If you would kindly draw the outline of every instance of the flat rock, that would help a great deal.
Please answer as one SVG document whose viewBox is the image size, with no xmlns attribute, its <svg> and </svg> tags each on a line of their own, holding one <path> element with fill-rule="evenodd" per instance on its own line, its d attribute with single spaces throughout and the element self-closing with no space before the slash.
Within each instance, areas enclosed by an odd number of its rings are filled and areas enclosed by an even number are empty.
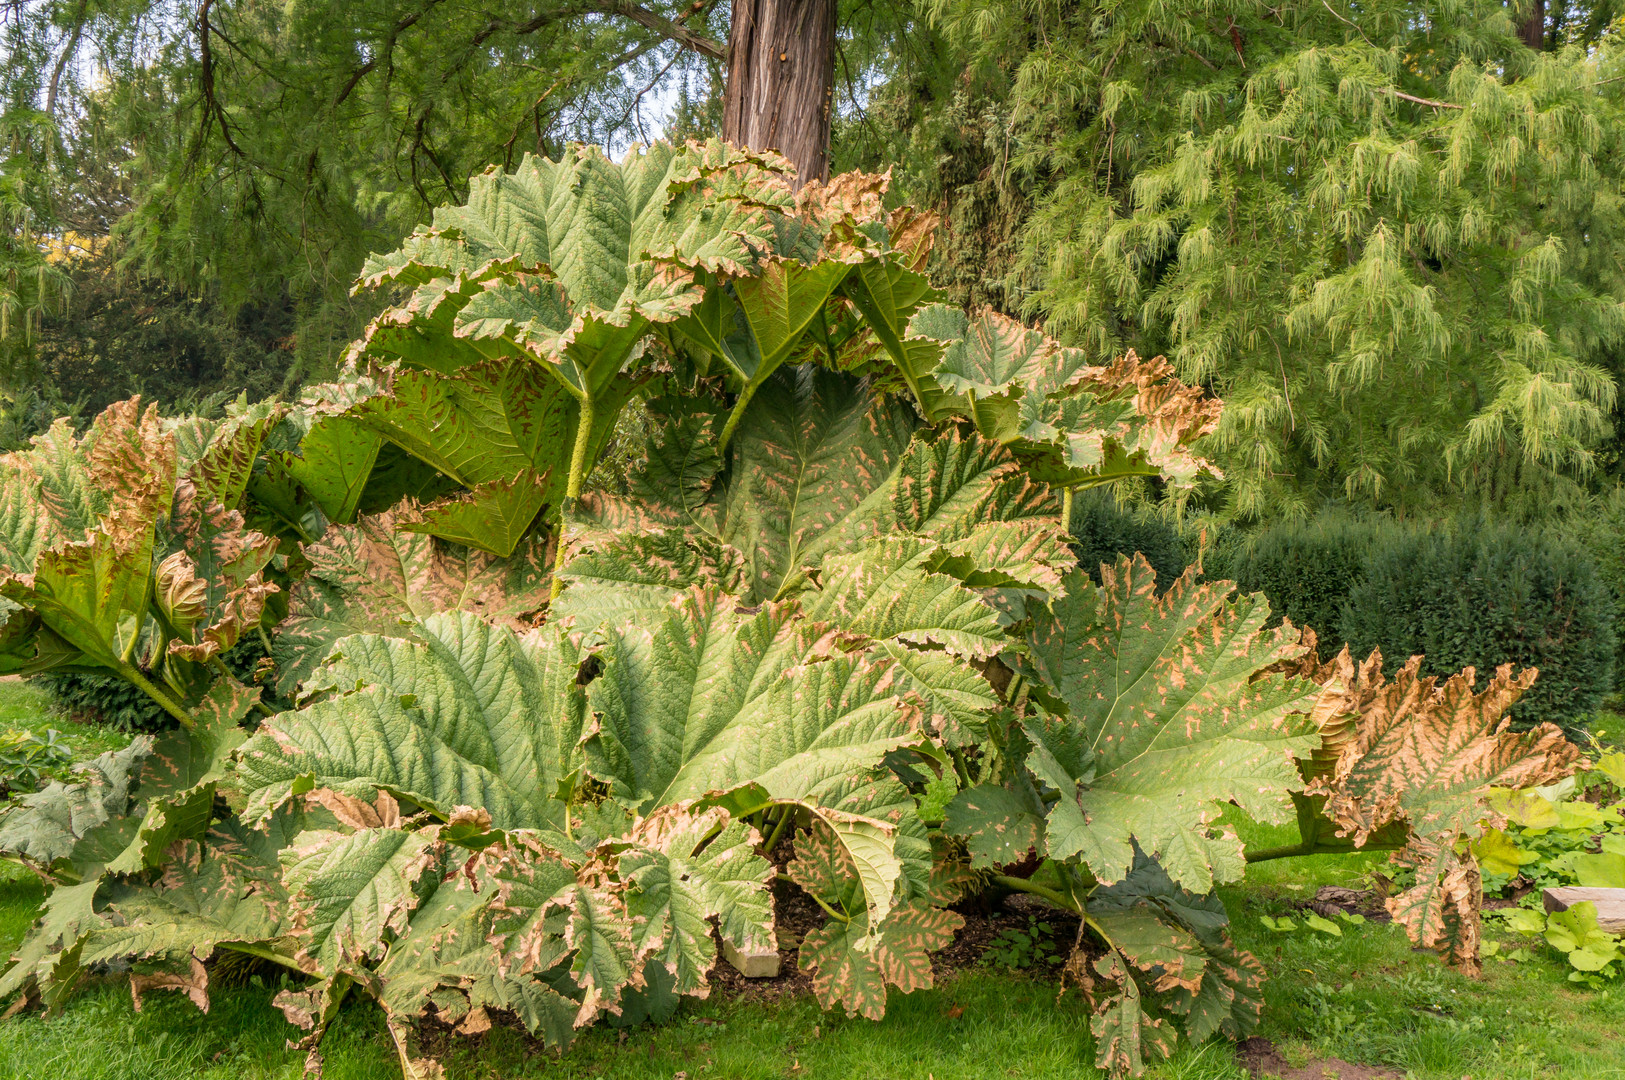
<svg viewBox="0 0 1625 1080">
<path fill-rule="evenodd" d="M 1544 908 L 1548 913 L 1564 911 L 1579 902 L 1590 901 L 1596 905 L 1599 929 L 1613 933 L 1625 932 L 1625 889 L 1570 886 L 1545 889 L 1543 893 Z"/>
<path fill-rule="evenodd" d="M 730 942 L 723 940 L 723 954 L 725 959 L 746 978 L 776 978 L 780 972 L 780 958 L 777 950 L 769 950 L 741 952 Z"/>
</svg>

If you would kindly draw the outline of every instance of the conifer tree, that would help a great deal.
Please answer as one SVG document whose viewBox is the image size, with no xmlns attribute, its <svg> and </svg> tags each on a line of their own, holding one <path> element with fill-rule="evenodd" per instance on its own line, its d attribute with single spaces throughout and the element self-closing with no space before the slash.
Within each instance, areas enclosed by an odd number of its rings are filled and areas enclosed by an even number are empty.
<svg viewBox="0 0 1625 1080">
<path fill-rule="evenodd" d="M 1434 508 L 1463 492 L 1551 486 L 1593 469 L 1615 405 L 1616 356 L 1625 326 L 1620 193 L 1625 82 L 1611 8 L 1553 10 L 1544 16 L 1532 51 L 1522 31 L 1539 14 L 1481 0 L 1433 4 L 1301 0 L 1272 5 L 1233 0 L 1188 5 L 932 0 L 927 14 L 942 37 L 922 62 L 894 51 L 889 83 L 875 96 L 880 130 L 908 133 L 867 152 L 912 163 L 900 180 L 913 198 L 948 208 L 948 257 L 977 273 L 943 273 L 971 295 L 1046 321 L 1049 331 L 1107 356 L 1128 347 L 1169 356 L 1184 377 L 1209 383 L 1229 406 L 1212 448 L 1228 473 L 1222 504 L 1233 517 L 1305 513 L 1329 498 L 1383 506 Z"/>
</svg>

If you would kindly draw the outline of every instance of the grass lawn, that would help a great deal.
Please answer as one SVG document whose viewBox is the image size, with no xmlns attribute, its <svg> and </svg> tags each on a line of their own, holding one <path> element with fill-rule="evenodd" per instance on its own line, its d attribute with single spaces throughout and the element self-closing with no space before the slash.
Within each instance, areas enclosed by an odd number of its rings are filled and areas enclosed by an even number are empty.
<svg viewBox="0 0 1625 1080">
<path fill-rule="evenodd" d="M 1256 865 L 1243 885 L 1225 892 L 1239 943 L 1262 958 L 1270 974 L 1262 1035 L 1276 1042 L 1293 1066 L 1324 1056 L 1384 1066 L 1420 1080 L 1625 1080 L 1625 986 L 1604 993 L 1576 989 L 1542 945 L 1540 961 L 1521 965 L 1490 961 L 1483 980 L 1467 980 L 1410 947 L 1401 931 L 1386 925 L 1345 926 L 1343 937 L 1269 932 L 1258 916 L 1282 914 L 1321 883 L 1354 883 L 1371 860 L 1322 856 Z M 671 1024 L 623 1032 L 603 1027 L 591 1029 L 561 1058 L 539 1052 L 513 1032 L 499 1027 L 443 1059 L 449 1080 L 604 1077 L 619 1080 L 689 1079 L 998 1080 L 1096 1077 L 1085 1016 L 1075 993 L 1057 1003 L 1053 984 L 987 966 L 960 973 L 932 991 L 892 996 L 887 1018 L 878 1024 L 820 1012 L 809 998 L 775 1004 L 690 1000 Z M 294 1032 L 268 1004 L 276 986 L 214 986 L 208 1015 L 173 994 L 149 993 L 138 1015 L 122 978 L 92 981 L 59 1017 L 22 1016 L 0 1023 L 0 1080 L 294 1080 L 302 1074 L 303 1055 L 285 1047 Z M 386 1080 L 400 1075 L 377 1009 L 358 1001 L 345 1009 L 323 1043 L 328 1080 Z M 27 929 L 44 891 L 32 874 L 0 863 L 0 950 L 10 950 Z M 1244 1076 L 1225 1042 L 1186 1050 L 1148 1074 L 1157 1080 L 1235 1080 Z M 0 725 L 35 725 L 42 704 L 32 687 L 0 682 Z M 1250 843 L 1269 847 L 1296 839 L 1289 831 L 1236 822 Z M 99 743 L 74 738 L 88 753 L 122 741 L 118 736 Z M 66 726 L 39 715 L 38 726 Z"/>
<path fill-rule="evenodd" d="M 108 750 L 128 745 L 130 735 L 95 725 L 83 724 L 53 713 L 47 696 L 43 690 L 19 678 L 7 677 L 0 680 L 0 734 L 27 729 L 41 735 L 54 728 L 62 734 L 78 757 L 89 758 Z"/>
</svg>

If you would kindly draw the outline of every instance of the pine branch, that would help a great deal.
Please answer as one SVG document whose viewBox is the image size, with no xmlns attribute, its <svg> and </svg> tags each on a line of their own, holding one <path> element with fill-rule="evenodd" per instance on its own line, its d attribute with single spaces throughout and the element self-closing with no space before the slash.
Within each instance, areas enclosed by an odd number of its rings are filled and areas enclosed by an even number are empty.
<svg viewBox="0 0 1625 1080">
<path fill-rule="evenodd" d="M 1380 88 L 1380 91 L 1396 98 L 1418 104 L 1435 108 L 1460 110 L 1466 107 L 1459 104 L 1438 101 L 1415 96 L 1390 88 Z"/>
</svg>

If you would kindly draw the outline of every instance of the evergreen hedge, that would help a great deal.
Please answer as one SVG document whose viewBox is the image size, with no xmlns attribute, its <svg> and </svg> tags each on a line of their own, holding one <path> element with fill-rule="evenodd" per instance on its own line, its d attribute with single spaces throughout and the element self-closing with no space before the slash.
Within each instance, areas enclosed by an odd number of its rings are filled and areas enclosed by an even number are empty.
<svg viewBox="0 0 1625 1080">
<path fill-rule="evenodd" d="M 1114 498 L 1107 491 L 1079 494 L 1075 501 L 1070 524 L 1072 544 L 1080 565 L 1098 585 L 1102 565 L 1115 566 L 1120 556 L 1143 555 L 1153 568 L 1159 582 L 1171 583 L 1183 573 L 1187 565 L 1183 541 L 1175 529 L 1160 520 L 1141 520 L 1119 508 Z"/>
<path fill-rule="evenodd" d="M 1243 592 L 1263 591 L 1270 599 L 1272 611 L 1297 625 L 1315 628 L 1321 639 L 1322 651 L 1336 651 L 1342 642 L 1339 630 L 1343 608 L 1353 585 L 1362 578 L 1365 561 L 1383 525 L 1374 521 L 1320 520 L 1305 526 L 1282 525 L 1261 532 L 1248 543 L 1220 544 L 1213 557 L 1207 560 L 1208 577 L 1234 579 Z"/>
<path fill-rule="evenodd" d="M 1395 670 L 1409 655 L 1424 653 L 1423 674 L 1447 675 L 1469 664 L 1478 668 L 1484 678 L 1501 662 L 1539 668 L 1539 679 L 1512 710 L 1513 721 L 1524 724 L 1548 720 L 1570 729 L 1580 728 L 1613 687 L 1615 651 L 1615 600 L 1589 557 L 1577 548 L 1533 534 L 1506 529 L 1463 529 L 1445 533 L 1391 532 L 1371 548 L 1360 579 L 1349 591 L 1340 622 L 1341 635 L 1357 653 L 1381 647 L 1388 667 Z"/>
<path fill-rule="evenodd" d="M 1617 599 L 1585 549 L 1545 534 L 1463 523 L 1447 530 L 1428 530 L 1380 520 L 1321 521 L 1305 526 L 1278 526 L 1244 542 L 1224 543 L 1208 562 L 1209 578 L 1233 578 L 1244 592 L 1262 591 L 1285 618 L 1318 631 L 1322 656 L 1330 656 L 1346 642 L 1357 656 L 1380 647 L 1391 675 L 1413 654 L 1424 653 L 1423 673 L 1444 676 L 1471 664 L 1486 678 L 1502 662 L 1540 668 L 1540 679 L 1511 712 L 1516 724 L 1548 720 L 1578 730 L 1614 687 Z"/>
</svg>

